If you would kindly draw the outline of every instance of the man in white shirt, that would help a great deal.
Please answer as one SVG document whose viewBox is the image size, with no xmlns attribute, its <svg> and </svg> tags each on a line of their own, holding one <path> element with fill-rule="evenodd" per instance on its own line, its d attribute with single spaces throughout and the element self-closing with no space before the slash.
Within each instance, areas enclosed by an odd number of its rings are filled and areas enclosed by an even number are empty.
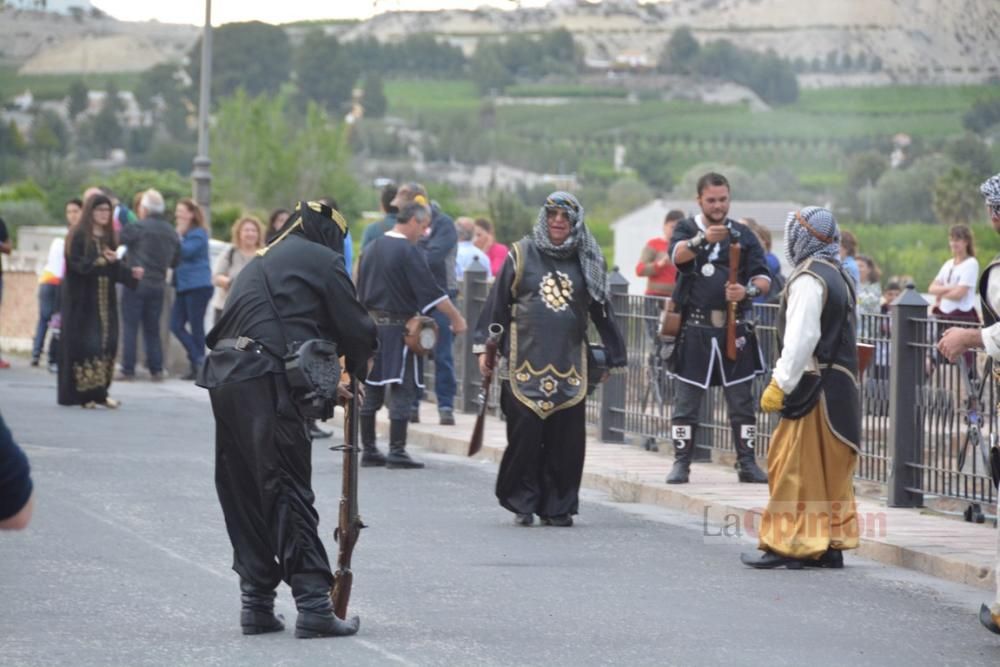
<svg viewBox="0 0 1000 667">
<path fill-rule="evenodd" d="M 987 266 L 979 280 L 978 290 L 981 299 L 985 329 L 951 328 L 944 333 L 938 344 L 938 349 L 944 356 L 953 361 L 961 354 L 971 349 L 984 349 L 994 361 L 994 376 L 1000 375 L 996 362 L 1000 361 L 1000 269 L 1000 255 Z M 997 595 L 992 606 L 982 605 L 979 616 L 981 624 L 995 634 L 1000 634 L 1000 532 L 998 532 L 998 561 L 995 567 L 997 583 Z M 1000 233 L 1000 173 L 983 183 L 980 189 L 984 196 L 994 230 Z"/>
<path fill-rule="evenodd" d="M 474 261 L 478 261 L 479 265 L 485 269 L 487 278 L 493 278 L 489 257 L 473 244 L 475 225 L 473 219 L 468 217 L 460 217 L 455 220 L 455 224 L 458 237 L 456 260 L 456 277 L 458 281 L 462 280 L 466 268 Z"/>
<path fill-rule="evenodd" d="M 781 411 L 782 417 L 771 439 L 768 455 L 769 502 L 761 520 L 759 547 L 763 554 L 742 554 L 741 559 L 745 565 L 759 569 L 816 567 L 843 568 L 843 550 L 857 548 L 859 538 L 852 479 L 860 441 L 861 421 L 857 376 L 856 323 L 856 285 L 839 260 L 840 230 L 831 212 L 821 207 L 808 207 L 788 215 L 785 232 L 785 251 L 794 268 L 782 296 L 776 325 L 782 346 L 770 383 L 761 396 L 760 407 L 765 412 Z"/>
</svg>

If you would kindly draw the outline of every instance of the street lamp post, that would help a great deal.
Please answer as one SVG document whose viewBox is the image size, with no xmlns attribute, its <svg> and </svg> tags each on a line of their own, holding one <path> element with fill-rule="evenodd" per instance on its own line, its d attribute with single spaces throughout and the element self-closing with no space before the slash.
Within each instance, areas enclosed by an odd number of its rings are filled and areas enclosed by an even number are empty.
<svg viewBox="0 0 1000 667">
<path fill-rule="evenodd" d="M 198 128 L 198 145 L 197 154 L 193 161 L 192 179 L 193 183 L 193 197 L 203 211 L 206 226 L 211 226 L 211 161 L 208 155 L 208 119 L 210 103 L 212 52 L 211 0 L 205 0 L 205 19 L 202 42 Z"/>
</svg>

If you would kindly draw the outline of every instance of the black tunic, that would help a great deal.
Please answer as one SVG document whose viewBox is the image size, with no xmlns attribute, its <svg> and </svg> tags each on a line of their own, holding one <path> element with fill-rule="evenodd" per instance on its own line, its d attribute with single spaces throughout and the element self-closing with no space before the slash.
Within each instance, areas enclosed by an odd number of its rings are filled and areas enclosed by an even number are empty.
<svg viewBox="0 0 1000 667">
<path fill-rule="evenodd" d="M 677 265 L 678 281 L 673 298 L 681 310 L 683 327 L 671 359 L 672 369 L 679 380 L 701 387 L 724 385 L 729 386 L 750 380 L 765 368 L 752 326 L 746 320 L 753 303 L 748 298 L 739 306 L 739 323 L 737 327 L 737 360 L 732 362 L 725 355 L 725 326 L 712 326 L 711 321 L 697 321 L 693 314 L 697 310 L 705 312 L 726 310 L 725 288 L 729 272 L 729 251 L 733 241 L 741 245 L 740 264 L 737 272 L 739 284 L 746 285 L 759 276 L 771 280 L 763 248 L 751 230 L 741 223 L 727 219 L 730 236 L 718 244 L 702 243 L 694 259 Z M 671 258 L 675 256 L 678 244 L 684 243 L 704 228 L 700 215 L 678 222 L 670 241 Z"/>
<path fill-rule="evenodd" d="M 359 271 L 358 284 L 359 300 L 368 311 L 390 316 L 396 322 L 407 319 L 418 313 L 425 314 L 446 298 L 447 294 L 434 278 L 425 255 L 420 248 L 398 233 L 388 232 L 371 243 L 363 254 Z M 368 377 L 367 384 L 380 385 L 403 382 L 405 363 L 415 363 L 417 384 L 422 387 L 422 359 L 410 352 L 403 342 L 405 327 L 402 323 L 378 325 L 379 347 L 372 370 Z"/>
<path fill-rule="evenodd" d="M 132 276 L 130 268 L 120 261 L 108 262 L 101 252 L 109 246 L 100 238 L 85 239 L 83 234 L 71 234 L 68 242 L 65 277 L 62 284 L 61 307 L 62 326 L 58 380 L 58 404 L 63 405 L 81 405 L 88 402 L 104 403 L 113 377 L 118 340 L 118 310 L 115 283 L 120 282 L 133 290 L 137 282 Z"/>
</svg>

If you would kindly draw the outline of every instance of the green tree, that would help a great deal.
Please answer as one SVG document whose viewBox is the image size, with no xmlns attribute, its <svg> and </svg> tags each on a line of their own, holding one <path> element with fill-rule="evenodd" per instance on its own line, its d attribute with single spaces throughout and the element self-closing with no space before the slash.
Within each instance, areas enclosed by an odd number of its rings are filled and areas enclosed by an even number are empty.
<svg viewBox="0 0 1000 667">
<path fill-rule="evenodd" d="M 493 91 L 502 92 L 506 87 L 514 82 L 514 78 L 511 72 L 502 62 L 496 45 L 480 43 L 471 61 L 471 76 L 482 93 L 487 94 Z"/>
<path fill-rule="evenodd" d="M 213 30 L 212 97 L 216 102 L 233 94 L 237 89 L 242 88 L 252 96 L 260 94 L 275 94 L 290 77 L 291 70 L 290 47 L 287 34 L 283 28 L 256 21 L 250 22 L 225 24 Z M 196 85 L 200 78 L 201 55 L 202 43 L 200 38 L 190 52 L 188 71 L 190 78 Z"/>
<path fill-rule="evenodd" d="M 941 174 L 954 166 L 945 156 L 933 154 L 916 159 L 909 168 L 888 170 L 880 177 L 876 188 L 874 201 L 876 213 L 880 221 L 887 223 L 918 222 L 934 222 L 933 196 L 934 187 Z"/>
<path fill-rule="evenodd" d="M 691 73 L 695 61 L 699 54 L 700 46 L 689 27 L 683 26 L 674 30 L 664 47 L 661 53 L 658 66 L 661 71 L 683 74 Z"/>
<path fill-rule="evenodd" d="M 387 109 L 387 100 L 384 92 L 382 80 L 379 74 L 373 72 L 365 75 L 362 99 L 362 105 L 364 109 L 366 118 L 380 118 L 384 116 Z"/>
<path fill-rule="evenodd" d="M 1000 122 L 1000 97 L 996 98 L 979 100 L 973 104 L 969 111 L 963 117 L 963 126 L 970 131 L 981 134 Z"/>
<path fill-rule="evenodd" d="M 329 112 L 339 113 L 349 108 L 354 86 L 359 74 L 358 66 L 335 38 L 317 30 L 309 32 L 295 53 L 295 68 L 299 91 L 303 98 L 322 104 Z"/>
<path fill-rule="evenodd" d="M 850 189 L 856 191 L 868 185 L 876 183 L 881 176 L 889 167 L 889 160 L 877 151 L 865 151 L 851 156 L 847 166 L 847 184 Z"/>
<path fill-rule="evenodd" d="M 66 155 L 69 149 L 70 139 L 70 131 L 59 115 L 52 111 L 45 110 L 37 114 L 32 125 L 30 150 L 41 168 L 46 172 L 50 171 L 54 162 Z"/>
<path fill-rule="evenodd" d="M 77 116 L 88 108 L 89 104 L 89 93 L 88 88 L 82 79 L 76 79 L 70 84 L 69 91 L 68 111 L 70 120 L 75 120 Z"/>
<path fill-rule="evenodd" d="M 960 166 L 951 168 L 938 178 L 934 185 L 932 205 L 934 214 L 938 221 L 948 225 L 959 224 L 972 224 L 979 216 L 982 209 L 982 198 L 978 190 L 978 181 L 969 170 Z"/>
<path fill-rule="evenodd" d="M 535 214 L 533 210 L 524 205 L 516 194 L 503 190 L 497 190 L 490 194 L 488 200 L 488 217 L 493 222 L 496 238 L 503 241 L 513 242 L 518 240 L 531 231 L 535 218 Z"/>
<path fill-rule="evenodd" d="M 981 181 L 992 174 L 993 159 L 989 147 L 974 134 L 967 134 L 962 137 L 949 141 L 945 146 L 945 153 L 955 164 L 964 168 L 973 175 L 981 176 Z"/>
<path fill-rule="evenodd" d="M 106 82 L 105 91 L 105 98 L 102 108 L 109 108 L 116 114 L 124 110 L 124 105 L 120 97 L 120 91 L 114 80 L 110 79 Z"/>
</svg>

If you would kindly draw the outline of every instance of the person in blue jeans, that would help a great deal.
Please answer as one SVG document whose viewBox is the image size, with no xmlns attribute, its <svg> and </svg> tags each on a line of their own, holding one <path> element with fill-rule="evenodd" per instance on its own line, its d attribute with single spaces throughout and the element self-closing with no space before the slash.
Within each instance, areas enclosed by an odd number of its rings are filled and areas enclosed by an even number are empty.
<svg viewBox="0 0 1000 667">
<path fill-rule="evenodd" d="M 205 357 L 205 335 L 204 322 L 206 310 L 215 290 L 211 282 L 211 268 L 209 258 L 209 236 L 204 223 L 204 218 L 199 205 L 187 197 L 178 201 L 175 211 L 175 222 L 180 241 L 180 261 L 174 272 L 174 283 L 176 294 L 170 318 L 170 329 L 185 348 L 190 364 L 190 372 L 181 378 L 194 381 Z"/>
</svg>

